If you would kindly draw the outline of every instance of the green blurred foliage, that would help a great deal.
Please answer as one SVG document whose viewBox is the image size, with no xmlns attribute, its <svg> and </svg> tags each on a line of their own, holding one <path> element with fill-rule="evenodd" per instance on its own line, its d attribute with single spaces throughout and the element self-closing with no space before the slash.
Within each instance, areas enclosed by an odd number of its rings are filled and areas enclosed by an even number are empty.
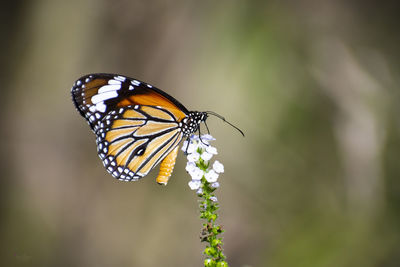
<svg viewBox="0 0 400 267">
<path fill-rule="evenodd" d="M 0 166 L 3 172 L 0 181 L 0 262 L 2 266 L 199 266 L 203 263 L 202 246 L 198 237 L 201 227 L 195 194 L 189 190 L 184 156 L 180 155 L 169 185 L 162 188 L 155 183 L 156 169 L 140 182 L 124 183 L 114 180 L 104 169 L 96 154 L 95 138 L 72 104 L 69 89 L 74 81 L 83 74 L 95 72 L 120 73 L 150 82 L 174 96 L 192 110 L 214 110 L 245 131 L 245 139 L 221 121 L 209 118 L 209 125 L 219 152 L 217 159 L 226 164 L 217 195 L 221 205 L 219 222 L 224 226 L 224 252 L 230 266 L 364 266 L 385 267 L 398 266 L 400 251 L 400 176 L 399 65 L 398 3 L 394 1 L 295 1 L 77 1 L 8 1 L 1 10 L 2 93 L 0 109 L 2 113 Z"/>
</svg>

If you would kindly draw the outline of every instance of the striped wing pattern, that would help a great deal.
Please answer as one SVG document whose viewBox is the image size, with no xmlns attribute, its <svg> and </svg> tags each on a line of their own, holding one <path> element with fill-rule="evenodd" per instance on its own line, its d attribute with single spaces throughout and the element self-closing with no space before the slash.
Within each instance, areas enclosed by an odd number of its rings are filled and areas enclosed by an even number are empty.
<svg viewBox="0 0 400 267">
<path fill-rule="evenodd" d="M 172 112 L 179 121 L 188 115 L 187 109 L 175 99 L 159 89 L 147 83 L 124 76 L 112 74 L 91 74 L 82 77 L 75 82 L 71 90 L 72 95 L 72 99 L 77 109 L 83 117 L 85 117 L 93 131 L 96 131 L 96 125 L 111 111 L 117 110 L 121 107 L 133 106 L 137 105 L 160 106 Z"/>
<path fill-rule="evenodd" d="M 168 155 L 180 142 L 183 136 L 178 120 L 173 113 L 161 107 L 136 105 L 134 106 L 127 106 L 110 112 L 96 128 L 98 154 L 102 160 L 105 167 L 110 174 L 119 180 L 128 181 L 132 181 L 137 180 L 148 174 L 148 172 Z"/>
<path fill-rule="evenodd" d="M 203 112 L 190 112 L 174 98 L 163 91 L 147 83 L 118 74 L 97 73 L 83 76 L 77 80 L 71 88 L 72 100 L 80 114 L 84 117 L 97 137 L 96 141 L 98 154 L 108 172 L 117 179 L 127 181 L 135 181 L 147 175 L 153 167 L 162 162 L 162 170 L 157 180 L 160 184 L 166 184 L 173 168 L 177 153 L 174 149 L 178 146 L 183 137 L 188 137 L 198 129 L 200 122 L 205 121 L 207 114 Z"/>
</svg>

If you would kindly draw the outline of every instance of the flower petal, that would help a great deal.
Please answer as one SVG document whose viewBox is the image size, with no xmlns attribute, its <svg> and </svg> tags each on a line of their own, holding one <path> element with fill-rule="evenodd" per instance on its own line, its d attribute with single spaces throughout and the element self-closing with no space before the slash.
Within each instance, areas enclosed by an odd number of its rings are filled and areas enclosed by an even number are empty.
<svg viewBox="0 0 400 267">
<path fill-rule="evenodd" d="M 204 175 L 204 171 L 197 167 L 192 171 L 188 173 L 191 175 L 193 181 L 194 180 L 201 180 L 201 179 Z"/>
<path fill-rule="evenodd" d="M 210 183 L 213 183 L 217 181 L 218 180 L 218 176 L 220 176 L 213 170 L 211 170 L 204 175 L 206 180 Z"/>
<path fill-rule="evenodd" d="M 200 156 L 200 154 L 196 152 L 194 152 L 187 155 L 187 160 L 190 162 L 195 162 L 199 160 Z"/>
<path fill-rule="evenodd" d="M 200 187 L 196 192 L 197 195 L 202 195 L 203 193 L 203 188 Z"/>
<path fill-rule="evenodd" d="M 205 141 L 212 141 L 216 140 L 214 137 L 209 134 L 203 134 L 201 137 L 202 140 Z"/>
<path fill-rule="evenodd" d="M 181 150 L 188 154 L 190 154 L 197 151 L 197 150 L 200 145 L 199 146 L 198 136 L 196 135 L 192 135 L 189 140 L 189 143 L 186 139 L 183 143 Z"/>
<path fill-rule="evenodd" d="M 218 173 L 223 173 L 224 171 L 224 165 L 217 160 L 213 163 L 213 170 Z"/>
<path fill-rule="evenodd" d="M 193 172 L 195 168 L 197 168 L 195 163 L 193 162 L 187 162 L 186 167 L 185 166 L 186 171 L 190 173 L 191 172 Z"/>
<path fill-rule="evenodd" d="M 210 185 L 212 189 L 213 188 L 217 188 L 221 185 L 217 182 L 215 182 Z"/>
<path fill-rule="evenodd" d="M 210 146 L 209 145 L 206 149 L 207 152 L 214 155 L 218 154 L 217 151 L 218 150 L 214 147 Z"/>
<path fill-rule="evenodd" d="M 187 148 L 187 147 L 189 144 L 189 142 L 185 140 L 183 143 L 183 144 L 181 148 L 182 151 L 186 152 Z"/>
<path fill-rule="evenodd" d="M 211 196 L 210 199 L 211 201 L 216 202 L 218 201 L 217 197 L 213 196 Z"/>
<path fill-rule="evenodd" d="M 199 189 L 201 185 L 201 181 L 197 180 L 191 180 L 193 181 L 189 181 L 188 184 L 192 191 L 193 190 L 197 190 Z"/>
<path fill-rule="evenodd" d="M 212 157 L 213 155 L 205 151 L 201 154 L 201 158 L 206 161 L 209 161 Z"/>
</svg>

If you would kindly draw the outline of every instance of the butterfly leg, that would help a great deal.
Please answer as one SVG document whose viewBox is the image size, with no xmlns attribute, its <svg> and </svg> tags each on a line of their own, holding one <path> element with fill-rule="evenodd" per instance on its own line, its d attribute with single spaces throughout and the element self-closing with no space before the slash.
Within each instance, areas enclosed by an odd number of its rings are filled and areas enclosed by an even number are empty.
<svg viewBox="0 0 400 267">
<path fill-rule="evenodd" d="M 207 146 L 210 144 L 205 143 L 201 138 L 200 126 L 199 124 L 198 131 L 200 141 L 205 145 Z M 207 128 L 208 130 L 208 127 Z"/>
<path fill-rule="evenodd" d="M 204 123 L 206 127 L 208 134 L 210 134 L 210 132 L 207 124 L 205 120 Z"/>
<path fill-rule="evenodd" d="M 190 141 L 190 137 L 187 137 L 186 142 L 187 145 L 184 153 L 186 155 L 188 155 L 188 151 L 187 153 L 189 147 Z"/>
</svg>

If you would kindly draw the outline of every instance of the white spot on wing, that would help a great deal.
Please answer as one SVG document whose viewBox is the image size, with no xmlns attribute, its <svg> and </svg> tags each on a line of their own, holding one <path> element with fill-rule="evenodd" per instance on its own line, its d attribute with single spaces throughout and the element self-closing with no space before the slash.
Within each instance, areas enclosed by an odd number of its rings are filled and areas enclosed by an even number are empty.
<svg viewBox="0 0 400 267">
<path fill-rule="evenodd" d="M 101 103 L 96 104 L 95 109 L 100 112 L 104 113 L 106 110 L 106 104 L 105 106 L 104 102 L 99 102 Z"/>
<path fill-rule="evenodd" d="M 122 76 L 117 76 L 113 78 L 116 78 L 114 79 L 124 82 L 126 79 L 126 77 Z"/>
<path fill-rule="evenodd" d="M 105 92 L 92 96 L 91 100 L 93 104 L 96 104 L 112 98 L 114 98 L 118 96 L 118 93 L 115 91 L 107 91 L 109 92 Z"/>
<path fill-rule="evenodd" d="M 121 81 L 112 79 L 108 81 L 108 84 L 112 85 L 113 84 L 121 84 Z"/>
<path fill-rule="evenodd" d="M 105 85 L 100 88 L 99 87 L 98 94 L 105 93 L 111 91 L 115 91 L 120 89 L 121 88 L 121 84 L 120 83 L 118 84 L 113 84 Z"/>
</svg>

